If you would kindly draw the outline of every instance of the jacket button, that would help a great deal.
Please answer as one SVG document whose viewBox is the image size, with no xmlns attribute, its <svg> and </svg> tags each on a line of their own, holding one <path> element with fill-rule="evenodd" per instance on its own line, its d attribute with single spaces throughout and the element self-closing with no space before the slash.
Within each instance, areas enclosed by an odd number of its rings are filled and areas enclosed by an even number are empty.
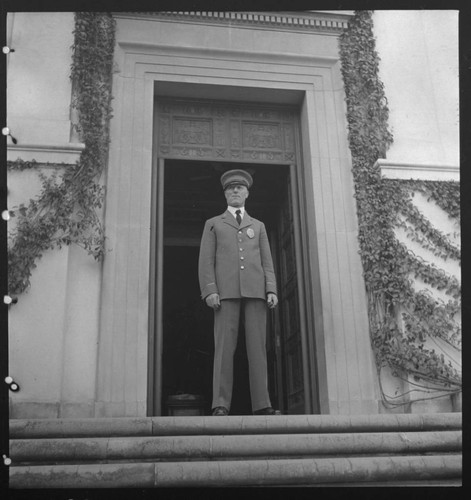
<svg viewBox="0 0 471 500">
<path fill-rule="evenodd" d="M 244 260 L 244 257 L 242 256 L 241 255 L 240 260 Z"/>
<path fill-rule="evenodd" d="M 241 267 L 242 271 L 244 268 L 243 264 Z"/>
<path fill-rule="evenodd" d="M 238 234 L 242 234 L 242 231 L 238 231 Z"/>
<path fill-rule="evenodd" d="M 243 248 L 240 248 L 240 251 L 243 251 Z"/>
</svg>

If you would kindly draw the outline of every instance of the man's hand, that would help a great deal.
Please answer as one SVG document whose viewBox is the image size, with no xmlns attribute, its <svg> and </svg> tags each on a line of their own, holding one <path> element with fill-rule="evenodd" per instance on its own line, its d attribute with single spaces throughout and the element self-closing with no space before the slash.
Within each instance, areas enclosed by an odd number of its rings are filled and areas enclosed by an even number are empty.
<svg viewBox="0 0 471 500">
<path fill-rule="evenodd" d="M 207 305 L 215 310 L 218 310 L 220 307 L 220 301 L 219 294 L 215 293 L 208 295 L 205 300 L 206 300 Z"/>
<path fill-rule="evenodd" d="M 275 308 L 278 302 L 277 294 L 269 293 L 267 295 L 267 302 L 268 308 L 272 309 Z"/>
</svg>

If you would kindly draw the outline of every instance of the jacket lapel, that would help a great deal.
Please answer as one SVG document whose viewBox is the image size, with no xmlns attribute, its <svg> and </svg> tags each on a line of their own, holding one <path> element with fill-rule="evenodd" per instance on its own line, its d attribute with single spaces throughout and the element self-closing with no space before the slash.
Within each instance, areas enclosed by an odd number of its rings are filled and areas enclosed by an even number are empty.
<svg viewBox="0 0 471 500">
<path fill-rule="evenodd" d="M 238 227 L 240 229 L 242 229 L 249 226 L 253 224 L 252 217 L 246 212 L 245 211 L 244 216 L 241 222 L 240 228 Z"/>
<path fill-rule="evenodd" d="M 221 216 L 222 221 L 233 227 L 236 229 L 239 229 L 237 222 L 230 212 L 227 209 Z"/>
</svg>

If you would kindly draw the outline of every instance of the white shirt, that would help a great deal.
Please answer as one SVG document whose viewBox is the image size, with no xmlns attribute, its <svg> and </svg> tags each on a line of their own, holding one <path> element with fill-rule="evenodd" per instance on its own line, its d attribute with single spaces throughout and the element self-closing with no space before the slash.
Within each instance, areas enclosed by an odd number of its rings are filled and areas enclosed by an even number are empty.
<svg viewBox="0 0 471 500">
<path fill-rule="evenodd" d="M 234 217 L 235 219 L 236 217 L 236 211 L 239 210 L 240 210 L 240 214 L 242 219 L 243 219 L 245 211 L 245 206 L 239 207 L 228 206 L 227 209 Z"/>
</svg>

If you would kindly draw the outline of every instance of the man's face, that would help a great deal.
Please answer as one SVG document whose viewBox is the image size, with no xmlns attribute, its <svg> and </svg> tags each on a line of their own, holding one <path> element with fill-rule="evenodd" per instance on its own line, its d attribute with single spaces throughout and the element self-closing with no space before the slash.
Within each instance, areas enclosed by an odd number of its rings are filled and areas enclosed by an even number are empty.
<svg viewBox="0 0 471 500">
<path fill-rule="evenodd" d="M 229 206 L 237 207 L 241 207 L 245 205 L 245 201 L 249 195 L 249 191 L 244 185 L 240 184 L 234 184 L 227 187 L 224 192 L 227 202 Z"/>
</svg>

